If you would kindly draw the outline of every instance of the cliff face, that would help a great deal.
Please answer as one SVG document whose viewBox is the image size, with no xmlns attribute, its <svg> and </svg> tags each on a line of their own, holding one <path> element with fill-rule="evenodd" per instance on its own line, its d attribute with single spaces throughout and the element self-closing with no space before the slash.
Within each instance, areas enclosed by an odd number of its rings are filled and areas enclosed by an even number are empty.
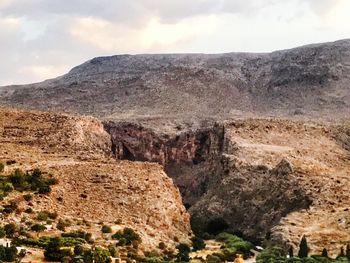
<svg viewBox="0 0 350 263">
<path fill-rule="evenodd" d="M 223 144 L 223 126 L 217 125 L 207 128 L 203 128 L 193 131 L 192 130 L 178 131 L 166 134 L 149 129 L 137 124 L 108 122 L 104 124 L 106 131 L 112 136 L 112 149 L 117 159 L 135 160 L 142 161 L 156 162 L 164 166 L 165 170 L 169 176 L 173 178 L 175 183 L 179 188 L 187 207 L 196 202 L 200 196 L 204 194 L 214 179 L 216 174 L 220 174 L 221 168 L 220 161 Z"/>
<path fill-rule="evenodd" d="M 248 119 L 227 122 L 193 130 L 185 130 L 172 133 L 164 133 L 139 125 L 124 123 L 108 123 L 104 126 L 111 135 L 117 159 L 144 160 L 161 163 L 179 188 L 191 215 L 192 226 L 195 232 L 213 232 L 229 230 L 243 235 L 253 241 L 260 241 L 266 238 L 287 246 L 291 245 L 297 247 L 302 235 L 306 234 L 313 252 L 318 253 L 325 247 L 332 253 L 337 253 L 342 243 L 348 239 L 349 227 L 348 222 L 340 229 L 336 222 L 348 218 L 346 207 L 350 205 L 350 201 L 347 195 L 350 181 L 345 175 L 350 169 L 347 149 L 348 135 L 346 126 L 340 126 L 283 120 L 261 119 Z M 328 216 L 321 220 L 321 213 Z M 308 231 L 308 225 L 313 226 L 312 230 Z M 326 228 L 332 233 L 328 237 Z"/>
<path fill-rule="evenodd" d="M 164 172 L 162 167 L 156 164 L 124 161 L 118 161 L 113 158 L 110 150 L 112 146 L 110 136 L 105 131 L 101 122 L 93 118 L 68 115 L 9 109 L 0 109 L 0 162 L 10 161 L 5 170 L 6 175 L 17 168 L 27 171 L 36 168 L 57 178 L 60 182 L 52 187 L 52 192 L 48 195 L 34 195 L 34 199 L 29 203 L 22 198 L 23 193 L 13 193 L 1 201 L 1 206 L 15 199 L 18 206 L 15 212 L 1 222 L 19 222 L 23 215 L 34 222 L 37 212 L 44 210 L 57 213 L 59 218 L 69 219 L 73 222 L 70 230 L 82 229 L 92 233 L 98 244 L 102 244 L 106 242 L 101 236 L 101 227 L 100 222 L 112 226 L 114 231 L 127 227 L 131 227 L 142 236 L 142 248 L 146 250 L 154 249 L 158 247 L 159 242 L 164 242 L 171 247 L 175 246 L 175 237 L 183 241 L 187 241 L 191 231 L 188 214 L 183 206 L 180 194 L 173 182 Z M 41 235 L 59 234 L 59 230 L 55 228 L 57 222 L 53 222 L 53 231 Z M 28 215 L 23 211 L 29 207 L 33 209 L 33 213 Z M 23 228 L 31 228 L 23 223 Z"/>
</svg>

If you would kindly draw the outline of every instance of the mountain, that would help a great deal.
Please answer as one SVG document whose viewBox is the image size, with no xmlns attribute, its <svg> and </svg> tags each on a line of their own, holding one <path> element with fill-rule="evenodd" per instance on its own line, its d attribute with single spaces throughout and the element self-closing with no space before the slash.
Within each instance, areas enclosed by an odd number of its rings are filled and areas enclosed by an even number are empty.
<svg viewBox="0 0 350 263">
<path fill-rule="evenodd" d="M 148 118 L 161 117 L 177 119 L 210 118 L 221 119 L 248 113 L 283 116 L 300 115 L 320 117 L 348 116 L 350 107 L 350 40 L 342 40 L 336 42 L 312 45 L 264 54 L 233 53 L 209 55 L 205 54 L 120 55 L 108 57 L 98 57 L 72 69 L 69 73 L 60 77 L 35 84 L 19 86 L 9 86 L 0 88 L 0 100 L 2 105 L 11 105 L 49 110 L 60 110 L 77 112 L 112 119 Z"/>
</svg>

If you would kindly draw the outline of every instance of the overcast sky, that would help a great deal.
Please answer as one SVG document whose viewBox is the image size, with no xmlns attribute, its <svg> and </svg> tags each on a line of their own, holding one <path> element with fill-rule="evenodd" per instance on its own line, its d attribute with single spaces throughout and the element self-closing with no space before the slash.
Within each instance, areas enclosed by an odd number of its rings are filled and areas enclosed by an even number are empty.
<svg viewBox="0 0 350 263">
<path fill-rule="evenodd" d="M 96 56 L 120 54 L 193 52 L 216 53 L 238 51 L 262 52 L 288 48 L 311 43 L 332 41 L 350 37 L 350 0 L 0 0 L 0 85 L 26 83 L 40 81 L 66 73 L 70 68 Z"/>
</svg>

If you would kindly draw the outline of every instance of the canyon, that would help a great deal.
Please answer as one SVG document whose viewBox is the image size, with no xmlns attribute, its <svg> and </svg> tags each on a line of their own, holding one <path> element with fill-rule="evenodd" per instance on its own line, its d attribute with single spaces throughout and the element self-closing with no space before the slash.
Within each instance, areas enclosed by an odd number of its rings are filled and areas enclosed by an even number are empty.
<svg viewBox="0 0 350 263">
<path fill-rule="evenodd" d="M 53 146 L 48 151 L 59 150 L 61 154 L 80 159 L 88 156 L 91 171 L 81 170 L 82 175 L 87 173 L 83 180 L 73 179 L 77 174 L 64 169 L 66 196 L 68 211 L 74 211 L 75 197 L 68 194 L 76 191 L 70 182 L 94 189 L 94 193 L 100 193 L 99 183 L 104 185 L 116 179 L 120 184 L 114 184 L 101 203 L 108 203 L 114 189 L 131 196 L 135 192 L 139 198 L 126 204 L 129 210 L 139 202 L 165 213 L 164 227 L 153 222 L 151 233 L 146 234 L 143 219 L 137 228 L 153 245 L 166 237 L 171 243 L 170 232 L 187 239 L 190 233 L 189 218 L 182 204 L 186 207 L 191 219 L 192 229 L 197 235 L 210 234 L 225 230 L 236 233 L 256 243 L 271 242 L 287 247 L 297 247 L 302 236 L 307 235 L 312 253 L 320 253 L 325 246 L 333 256 L 350 241 L 349 191 L 350 187 L 350 39 L 335 42 L 311 45 L 293 49 L 260 54 L 249 53 L 201 54 L 123 55 L 95 58 L 86 62 L 60 77 L 42 82 L 28 85 L 0 87 L 0 104 L 6 107 L 43 110 L 55 113 L 39 113 L 48 116 L 66 116 L 64 112 L 95 116 L 91 117 L 76 117 L 73 122 L 79 123 L 79 118 L 92 118 L 100 131 L 98 137 L 91 127 L 80 129 L 80 134 L 88 134 L 87 151 L 69 146 L 60 151 L 62 144 L 51 143 L 67 135 L 53 132 L 40 144 Z M 109 216 L 123 207 L 124 204 L 113 204 L 97 214 L 111 221 Z M 83 167 L 68 158 L 59 157 L 64 168 L 72 164 L 78 172 Z M 108 159 L 94 158 L 96 148 L 108 155 Z M 175 203 L 172 220 L 165 200 Z M 92 176 L 100 173 L 99 168 L 107 174 L 96 180 Z M 41 203 L 47 206 L 60 207 L 52 201 Z M 153 188 L 151 195 L 142 196 L 148 188 Z M 127 177 L 131 185 L 120 183 Z M 12 129 L 6 128 L 2 134 L 8 134 Z M 165 201 L 156 202 L 154 198 L 163 199 L 163 191 Z M 4 157 L 17 156 L 14 151 Z M 179 190 L 181 197 L 172 184 L 172 180 Z M 92 209 L 88 201 L 84 209 Z M 136 227 L 130 218 L 125 221 Z M 160 233 L 151 239 L 157 228 Z M 17 129 L 15 133 L 20 135 L 23 129 Z M 27 136 L 35 131 L 29 130 Z M 35 137 L 42 137 L 40 132 Z"/>
</svg>

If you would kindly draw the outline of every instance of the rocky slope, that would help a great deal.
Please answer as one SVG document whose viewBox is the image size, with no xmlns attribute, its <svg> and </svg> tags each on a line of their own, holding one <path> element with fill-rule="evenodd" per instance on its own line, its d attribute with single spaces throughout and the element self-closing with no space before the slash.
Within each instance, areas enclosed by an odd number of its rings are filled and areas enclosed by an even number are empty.
<svg viewBox="0 0 350 263">
<path fill-rule="evenodd" d="M 132 227 L 141 235 L 144 249 L 155 249 L 161 241 L 174 247 L 174 239 L 187 240 L 191 230 L 189 224 L 189 217 L 183 205 L 179 192 L 174 186 L 172 180 L 166 176 L 161 166 L 156 164 L 124 161 L 117 161 L 111 157 L 111 140 L 109 135 L 104 131 L 103 126 L 99 121 L 93 118 L 68 115 L 17 110 L 2 108 L 0 112 L 0 161 L 9 163 L 4 172 L 8 174 L 16 168 L 20 168 L 26 171 L 36 168 L 59 179 L 59 184 L 54 186 L 52 192 L 48 195 L 36 195 L 30 203 L 24 200 L 21 193 L 13 193 L 2 201 L 2 205 L 16 199 L 18 207 L 14 213 L 1 220 L 18 222 L 22 215 L 29 216 L 23 212 L 30 205 L 35 212 L 28 217 L 33 221 L 38 211 L 47 210 L 53 212 L 57 212 L 60 218 L 68 218 L 75 222 L 85 221 L 85 225 L 79 224 L 74 228 L 81 228 L 93 233 L 98 242 L 105 242 L 101 235 L 99 221 L 112 226 L 114 230 L 126 227 Z"/>
<path fill-rule="evenodd" d="M 73 111 L 111 119 L 151 118 L 158 117 L 187 119 L 211 117 L 217 119 L 253 112 L 260 114 L 289 115 L 304 115 L 316 117 L 345 116 L 349 115 L 350 85 L 350 40 L 342 40 L 337 42 L 313 45 L 287 50 L 263 54 L 233 53 L 210 55 L 203 54 L 125 55 L 95 58 L 73 69 L 64 76 L 36 84 L 0 88 L 0 104 L 5 105 L 12 105 L 43 109 Z"/>
<path fill-rule="evenodd" d="M 325 246 L 334 255 L 340 252 L 340 247 L 346 245 L 350 237 L 349 207 L 350 203 L 349 195 L 350 183 L 348 176 L 350 169 L 349 141 L 350 137 L 349 128 L 346 124 L 340 125 L 323 124 L 310 122 L 270 119 L 243 119 L 213 124 L 208 123 L 194 130 L 184 127 L 175 126 L 170 133 L 168 125 L 166 134 L 158 128 L 153 129 L 130 123 L 105 123 L 106 130 L 111 134 L 116 156 L 121 159 L 154 161 L 164 165 L 168 175 L 172 176 L 179 187 L 191 215 L 193 229 L 197 232 L 211 232 L 229 230 L 243 235 L 253 241 L 268 239 L 283 245 L 297 247 L 302 236 L 307 234 L 313 253 L 320 253 Z"/>
</svg>

